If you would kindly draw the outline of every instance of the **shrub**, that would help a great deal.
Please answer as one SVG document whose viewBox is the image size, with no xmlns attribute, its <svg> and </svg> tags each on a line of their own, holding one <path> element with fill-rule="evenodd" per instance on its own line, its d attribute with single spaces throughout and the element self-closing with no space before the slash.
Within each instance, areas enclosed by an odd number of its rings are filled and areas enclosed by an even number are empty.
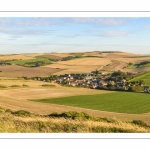
<svg viewBox="0 0 150 150">
<path fill-rule="evenodd" d="M 30 87 L 28 85 L 24 84 L 21 86 L 26 87 Z"/>
<path fill-rule="evenodd" d="M 6 109 L 5 112 L 8 113 L 13 113 L 13 111 L 9 109 Z"/>
<path fill-rule="evenodd" d="M 47 87 L 55 87 L 55 85 L 47 84 L 43 84 L 40 86 Z"/>
<path fill-rule="evenodd" d="M 18 85 L 12 85 L 9 87 L 21 87 Z"/>
<path fill-rule="evenodd" d="M 144 122 L 140 120 L 133 120 L 132 123 L 142 127 L 150 127 L 150 126 L 149 126 Z"/>
<path fill-rule="evenodd" d="M 8 88 L 6 86 L 2 85 L 0 85 L 0 88 Z"/>
<path fill-rule="evenodd" d="M 17 116 L 31 116 L 31 113 L 27 111 L 23 110 L 21 110 L 17 111 L 11 113 Z"/>
<path fill-rule="evenodd" d="M 90 119 L 91 121 L 92 117 L 87 114 L 83 112 L 79 113 L 75 111 L 68 111 L 70 112 L 65 112 L 61 114 L 55 113 L 53 113 L 47 116 L 52 117 L 61 117 L 73 119 L 84 120 L 89 120 Z"/>
</svg>

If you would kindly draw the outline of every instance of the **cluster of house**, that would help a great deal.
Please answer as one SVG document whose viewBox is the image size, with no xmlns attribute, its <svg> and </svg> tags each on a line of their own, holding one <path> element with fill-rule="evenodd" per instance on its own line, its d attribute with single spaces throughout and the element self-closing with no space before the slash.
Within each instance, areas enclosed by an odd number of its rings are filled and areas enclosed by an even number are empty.
<svg viewBox="0 0 150 150">
<path fill-rule="evenodd" d="M 136 83 L 132 82 L 134 83 L 127 82 L 125 79 L 121 79 L 117 81 L 112 80 L 112 77 L 110 80 L 110 75 L 107 75 L 107 73 L 103 72 L 102 71 L 101 76 L 95 76 L 95 75 L 91 73 L 83 74 L 68 74 L 60 75 L 58 79 L 59 80 L 52 81 L 59 84 L 74 86 L 78 86 L 87 88 L 98 89 L 98 88 L 103 89 L 110 89 L 112 88 L 118 90 L 127 90 L 132 86 L 136 86 Z M 144 87 L 144 91 L 146 92 L 150 92 L 150 87 Z M 140 86 L 145 86 L 141 84 Z"/>
<path fill-rule="evenodd" d="M 101 75 L 96 75 L 92 73 L 76 74 L 66 74 L 58 76 L 56 80 L 56 75 L 52 76 L 54 77 L 50 79 L 44 78 L 38 77 L 33 79 L 41 81 L 49 82 L 49 80 L 52 82 L 50 83 L 55 83 L 70 86 L 75 86 L 89 88 L 96 89 L 113 90 L 119 90 L 128 91 L 130 87 L 138 86 L 136 82 L 128 82 L 124 79 L 118 79 L 117 81 L 115 75 L 114 77 L 110 76 L 107 72 L 101 72 Z M 144 91 L 142 92 L 146 92 L 150 93 L 150 86 L 143 86 L 145 85 L 139 82 L 138 85 L 143 87 Z M 129 74 L 128 72 L 127 74 Z"/>
</svg>

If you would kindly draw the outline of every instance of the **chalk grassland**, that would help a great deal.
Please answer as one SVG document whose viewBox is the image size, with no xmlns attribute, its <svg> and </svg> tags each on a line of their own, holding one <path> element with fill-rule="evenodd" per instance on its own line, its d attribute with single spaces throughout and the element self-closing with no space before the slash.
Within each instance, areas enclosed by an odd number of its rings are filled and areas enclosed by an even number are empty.
<svg viewBox="0 0 150 150">
<path fill-rule="evenodd" d="M 26 67 L 14 65 L 8 65 L 6 66 L 0 66 L 0 72 L 1 70 L 0 75 L 2 77 L 24 77 L 22 76 L 30 77 L 41 76 L 45 76 L 58 72 L 62 70 L 65 70 L 63 69 L 59 69 L 48 67 L 50 68 L 38 67 Z"/>
<path fill-rule="evenodd" d="M 21 115 L 21 113 L 17 112 L 12 112 L 11 110 L 7 110 L 1 109 L 0 116 L 0 132 L 3 133 L 54 133 L 149 133 L 150 131 L 150 127 L 148 126 L 144 123 L 138 124 L 141 122 L 134 122 L 136 121 L 129 122 L 121 121 L 114 119 L 100 118 L 99 120 L 83 119 L 82 118 L 76 119 L 62 118 L 57 118 L 45 116 L 41 116 L 34 114 L 28 113 L 27 112 L 25 116 Z"/>
<path fill-rule="evenodd" d="M 146 73 L 142 75 L 131 80 L 129 81 L 133 82 L 131 81 L 136 81 L 143 80 L 145 83 L 145 85 L 150 86 L 150 72 L 149 72 L 147 73 Z"/>
</svg>

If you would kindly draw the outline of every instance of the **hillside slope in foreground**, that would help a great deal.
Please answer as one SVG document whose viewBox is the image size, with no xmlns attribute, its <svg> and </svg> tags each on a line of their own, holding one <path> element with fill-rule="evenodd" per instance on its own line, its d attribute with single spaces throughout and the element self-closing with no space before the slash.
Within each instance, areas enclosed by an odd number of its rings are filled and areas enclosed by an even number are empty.
<svg viewBox="0 0 150 150">
<path fill-rule="evenodd" d="M 53 114 L 45 116 L 35 114 L 25 111 L 22 110 L 18 111 L 12 111 L 8 109 L 5 109 L 1 108 L 0 111 L 0 132 L 3 133 L 18 133 L 16 132 L 25 133 L 146 133 L 150 132 L 150 126 L 139 120 L 134 120 L 131 122 L 125 122 L 114 119 L 95 117 L 90 116 L 86 113 L 68 112 L 60 114 Z"/>
</svg>

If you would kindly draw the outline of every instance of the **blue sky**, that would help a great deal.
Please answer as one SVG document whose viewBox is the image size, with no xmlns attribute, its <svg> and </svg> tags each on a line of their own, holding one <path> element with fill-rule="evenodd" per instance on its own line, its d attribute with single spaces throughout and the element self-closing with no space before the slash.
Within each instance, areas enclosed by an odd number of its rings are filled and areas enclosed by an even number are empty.
<svg viewBox="0 0 150 150">
<path fill-rule="evenodd" d="M 0 20 L 0 54 L 29 53 L 36 53 L 59 52 L 74 52 L 97 51 L 122 51 L 140 54 L 150 54 L 150 18 L 138 18 L 140 17 L 131 18 L 127 17 L 123 18 L 112 18 L 102 17 L 98 18 L 92 17 L 83 17 L 61 18 L 55 17 L 47 18 L 49 17 L 36 18 L 15 18 L 11 17 L 11 18 L 2 17 Z"/>
</svg>

